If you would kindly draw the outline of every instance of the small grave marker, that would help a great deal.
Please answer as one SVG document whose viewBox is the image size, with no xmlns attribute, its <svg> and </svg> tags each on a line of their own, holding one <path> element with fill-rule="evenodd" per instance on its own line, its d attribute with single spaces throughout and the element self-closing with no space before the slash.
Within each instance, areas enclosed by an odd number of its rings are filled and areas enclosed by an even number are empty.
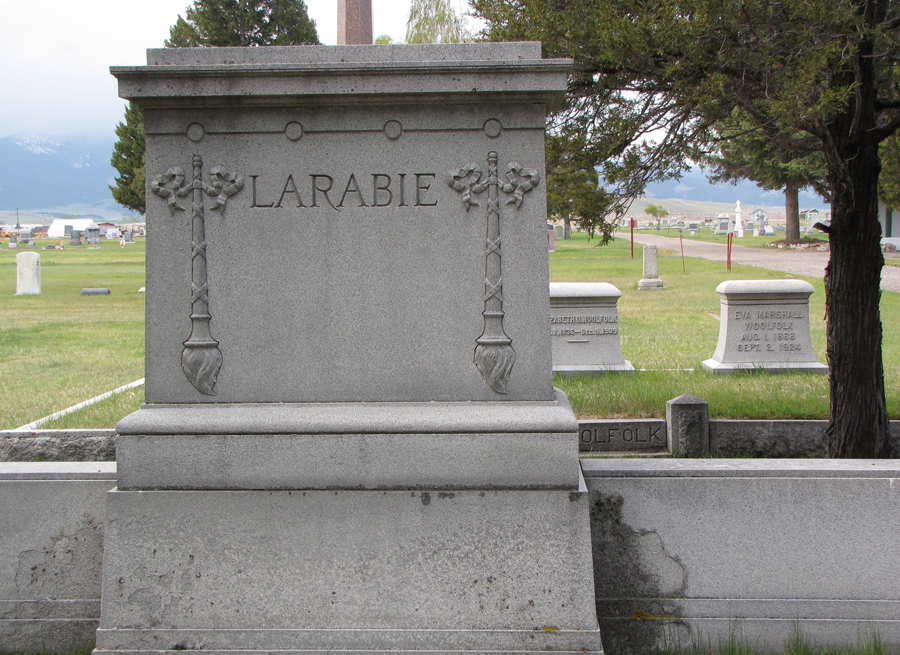
<svg viewBox="0 0 900 655">
<path fill-rule="evenodd" d="M 16 291 L 16 295 L 39 295 L 41 291 L 40 268 L 40 254 L 33 252 L 21 252 L 16 255 L 17 272 Z"/>
<path fill-rule="evenodd" d="M 809 297 L 814 291 L 813 285 L 801 280 L 758 280 L 744 281 L 725 281 L 716 288 L 721 300 L 719 339 L 713 358 L 701 362 L 703 368 L 714 373 L 729 373 L 748 370 L 763 370 L 775 372 L 798 371 L 827 373 L 828 367 L 818 362 L 812 348 L 809 326 Z"/>
<path fill-rule="evenodd" d="M 659 289 L 664 288 L 663 282 L 658 276 L 657 245 L 644 245 L 643 250 L 643 277 L 638 283 L 638 288 L 643 290 L 650 289 Z"/>
<path fill-rule="evenodd" d="M 553 371 L 566 375 L 616 373 L 635 373 L 632 364 L 624 359 L 621 348 L 617 308 L 617 300 L 622 294 L 615 286 L 605 283 L 550 283 L 550 325 Z"/>
</svg>

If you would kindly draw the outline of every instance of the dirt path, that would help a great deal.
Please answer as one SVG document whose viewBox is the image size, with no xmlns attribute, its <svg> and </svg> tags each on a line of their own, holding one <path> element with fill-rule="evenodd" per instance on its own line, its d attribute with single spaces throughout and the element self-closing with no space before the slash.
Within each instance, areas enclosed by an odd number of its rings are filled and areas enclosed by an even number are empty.
<svg viewBox="0 0 900 655">
<path fill-rule="evenodd" d="M 732 245 L 732 263 L 788 272 L 797 275 L 822 278 L 831 253 L 824 252 L 788 250 L 751 247 Z M 684 240 L 684 253 L 686 257 L 697 257 L 709 260 L 726 262 L 727 248 L 724 244 L 712 243 L 692 240 Z M 635 233 L 634 238 L 636 243 L 656 245 L 660 248 L 680 252 L 679 239 L 644 233 Z M 887 266 L 883 267 L 881 288 L 885 290 L 900 292 L 900 267 Z M 626 235 L 622 237 L 627 240 L 631 237 Z"/>
</svg>

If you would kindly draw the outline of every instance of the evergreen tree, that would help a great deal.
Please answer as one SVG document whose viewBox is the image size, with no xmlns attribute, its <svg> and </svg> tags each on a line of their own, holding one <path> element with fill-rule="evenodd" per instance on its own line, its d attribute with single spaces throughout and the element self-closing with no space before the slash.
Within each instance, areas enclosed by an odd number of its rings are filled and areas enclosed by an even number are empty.
<svg viewBox="0 0 900 655">
<path fill-rule="evenodd" d="M 187 7 L 184 19 L 180 15 L 170 30 L 170 37 L 165 43 L 166 47 L 242 46 L 292 45 L 319 44 L 314 21 L 308 17 L 305 3 L 301 0 L 194 0 L 193 4 Z"/>
<path fill-rule="evenodd" d="M 879 198 L 891 209 L 900 211 L 900 138 L 896 133 L 881 143 L 879 150 L 882 166 L 878 184 Z"/>
<path fill-rule="evenodd" d="M 141 214 L 145 214 L 145 176 L 144 172 L 145 158 L 145 140 L 142 111 L 135 105 L 129 102 L 125 112 L 124 121 L 118 124 L 115 130 L 118 140 L 114 145 L 110 164 L 120 173 L 115 179 L 115 186 L 110 186 L 113 198 L 119 204 Z"/>
<path fill-rule="evenodd" d="M 174 25 L 170 27 L 170 38 L 164 42 L 166 47 L 263 46 L 272 45 L 314 45 L 319 43 L 314 21 L 309 18 L 304 0 L 194 0 L 193 4 L 187 7 L 184 19 L 179 15 Z M 114 198 L 119 204 L 145 214 L 145 142 L 142 111 L 129 102 L 124 121 L 115 128 L 118 140 L 114 146 L 112 164 L 120 174 L 111 190 Z"/>
<path fill-rule="evenodd" d="M 604 180 L 617 190 L 610 198 L 610 209 L 629 204 L 651 180 L 673 177 L 688 167 L 700 148 L 708 148 L 715 138 L 715 124 L 726 121 L 737 107 L 774 146 L 794 151 L 821 151 L 832 201 L 832 222 L 828 231 L 831 253 L 825 279 L 831 414 L 825 436 L 830 457 L 889 457 L 892 446 L 885 402 L 880 311 L 881 230 L 877 214 L 877 189 L 881 164 L 878 145 L 900 129 L 900 90 L 893 73 L 900 60 L 900 4 L 895 0 L 740 0 L 471 0 L 476 14 L 487 21 L 486 35 L 493 40 L 540 40 L 547 55 L 574 58 L 567 107 L 555 118 L 583 143 L 581 167 L 599 166 Z M 649 135 L 664 134 L 651 142 Z"/>
<path fill-rule="evenodd" d="M 792 150 L 778 146 L 758 131 L 740 110 L 735 110 L 728 120 L 719 124 L 714 128 L 718 135 L 717 151 L 705 158 L 704 165 L 711 170 L 710 181 L 715 182 L 729 181 L 735 184 L 740 180 L 745 179 L 753 181 L 766 190 L 774 191 L 783 190 L 785 198 L 786 224 L 785 238 L 788 242 L 800 240 L 799 191 L 810 186 L 827 202 L 830 198 L 825 179 L 825 162 L 821 152 L 817 150 Z"/>
<path fill-rule="evenodd" d="M 599 176 L 595 168 L 581 169 L 569 167 L 570 157 L 569 145 L 558 136 L 548 135 L 546 139 L 547 199 L 548 215 L 553 218 L 562 218 L 565 226 L 564 239 L 571 239 L 571 222 L 576 222 L 593 237 L 599 231 L 601 239 L 600 245 L 606 245 L 612 237 L 615 224 L 606 221 L 603 214 L 607 204 L 607 194 L 599 184 Z"/>
<path fill-rule="evenodd" d="M 470 40 L 470 36 L 466 30 L 462 19 L 453 8 L 450 0 L 412 0 L 407 27 L 406 43 L 413 44 L 444 43 L 462 43 Z"/>
</svg>

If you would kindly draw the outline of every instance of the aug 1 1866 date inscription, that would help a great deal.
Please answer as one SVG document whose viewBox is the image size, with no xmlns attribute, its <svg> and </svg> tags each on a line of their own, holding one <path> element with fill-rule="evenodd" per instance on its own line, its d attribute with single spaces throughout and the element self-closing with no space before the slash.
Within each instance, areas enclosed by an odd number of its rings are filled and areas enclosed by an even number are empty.
<svg viewBox="0 0 900 655">
<path fill-rule="evenodd" d="M 392 174 L 378 173 L 357 176 L 351 173 L 347 178 L 327 174 L 289 175 L 284 179 L 272 180 L 259 175 L 251 175 L 251 208 L 330 208 L 338 211 L 345 207 L 378 207 L 397 206 L 432 207 L 438 204 L 431 187 L 437 174 L 433 173 Z"/>
</svg>

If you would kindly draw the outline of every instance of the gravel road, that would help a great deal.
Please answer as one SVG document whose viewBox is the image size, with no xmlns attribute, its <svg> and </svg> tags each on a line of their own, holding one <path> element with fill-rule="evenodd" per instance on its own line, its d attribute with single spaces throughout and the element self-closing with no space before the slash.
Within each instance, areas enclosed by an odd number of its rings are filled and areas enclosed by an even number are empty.
<svg viewBox="0 0 900 655">
<path fill-rule="evenodd" d="M 801 276 L 822 278 L 831 253 L 817 251 L 747 247 L 733 244 L 732 249 L 732 263 L 782 271 Z M 722 244 L 691 240 L 684 240 L 684 256 L 689 257 L 697 257 L 709 260 L 726 262 L 727 246 Z M 680 252 L 679 239 L 652 234 L 636 232 L 634 238 L 636 243 L 656 245 L 660 248 Z M 881 289 L 900 293 L 900 267 L 886 265 L 882 272 Z M 630 235 L 625 235 L 621 238 L 629 239 Z"/>
</svg>

